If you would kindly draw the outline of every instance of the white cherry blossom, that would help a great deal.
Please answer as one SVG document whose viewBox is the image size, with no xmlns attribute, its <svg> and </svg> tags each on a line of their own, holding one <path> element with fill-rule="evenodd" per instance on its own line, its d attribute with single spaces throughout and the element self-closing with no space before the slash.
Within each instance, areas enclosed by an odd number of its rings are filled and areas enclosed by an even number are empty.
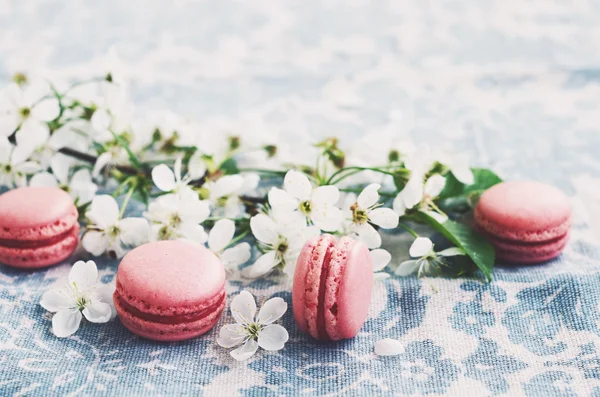
<svg viewBox="0 0 600 397">
<path fill-rule="evenodd" d="M 267 300 L 256 315 L 257 307 L 253 296 L 248 291 L 243 291 L 232 300 L 230 307 L 231 313 L 237 323 L 224 325 L 221 329 L 217 338 L 217 343 L 224 348 L 238 347 L 229 353 L 235 360 L 242 361 L 252 357 L 260 347 L 268 351 L 277 351 L 282 349 L 289 338 L 287 330 L 283 326 L 273 323 L 284 315 L 287 310 L 287 304 L 280 296 Z"/>
<path fill-rule="evenodd" d="M 190 168 L 186 174 L 182 177 L 182 158 L 180 155 L 175 161 L 173 171 L 165 164 L 159 164 L 152 169 L 152 179 L 154 183 L 160 191 L 178 193 L 185 189 L 187 190 L 191 189 L 188 185 L 192 180 L 197 179 L 203 176 L 206 170 L 202 162 L 190 162 Z"/>
<path fill-rule="evenodd" d="M 403 345 L 400 341 L 394 339 L 387 338 L 379 340 L 375 343 L 374 350 L 375 354 L 379 356 L 393 356 L 398 355 L 404 353 L 405 349 Z"/>
<path fill-rule="evenodd" d="M 21 86 L 15 83 L 10 84 L 0 92 L 0 136 L 10 136 L 19 126 L 24 130 L 39 130 L 46 123 L 55 119 L 59 114 L 60 109 L 57 99 L 51 93 L 49 85 L 44 80 L 35 80 L 22 85 Z"/>
<path fill-rule="evenodd" d="M 370 251 L 371 258 L 373 263 L 374 281 L 380 281 L 390 277 L 391 276 L 387 273 L 382 270 L 390 263 L 392 258 L 391 254 L 385 249 L 378 248 Z"/>
<path fill-rule="evenodd" d="M 27 175 L 33 174 L 40 170 L 40 165 L 36 162 L 28 160 L 33 150 L 32 146 L 25 144 L 13 145 L 4 137 L 0 137 L 0 187 L 5 186 L 12 188 L 25 186 L 27 182 Z"/>
<path fill-rule="evenodd" d="M 389 229 L 397 227 L 399 220 L 395 212 L 389 208 L 383 208 L 379 202 L 380 197 L 378 191 L 382 185 L 376 184 L 371 184 L 366 186 L 349 208 L 345 208 L 346 216 L 350 221 L 348 228 L 350 233 L 356 235 L 358 239 L 362 241 L 371 249 L 378 248 L 381 244 L 381 237 L 378 232 L 373 226 L 373 224 L 385 229 Z"/>
<path fill-rule="evenodd" d="M 58 337 L 68 337 L 77 331 L 84 316 L 91 323 L 105 323 L 115 317 L 116 312 L 113 306 L 112 294 L 115 288 L 99 282 L 96 264 L 92 261 L 78 261 L 72 266 L 67 279 L 62 280 L 53 288 L 45 292 L 41 299 L 40 304 L 43 308 L 55 314 L 52 319 L 52 331 Z"/>
<path fill-rule="evenodd" d="M 395 271 L 395 274 L 402 276 L 407 276 L 416 272 L 419 277 L 430 274 L 441 266 L 446 265 L 446 257 L 461 255 L 466 255 L 463 249 L 456 247 L 449 248 L 439 252 L 435 252 L 433 242 L 428 238 L 418 236 L 412 244 L 409 250 L 410 255 L 413 259 L 401 263 Z"/>
<path fill-rule="evenodd" d="M 321 186 L 314 188 L 304 173 L 291 170 L 286 173 L 284 180 L 284 190 L 273 187 L 268 196 L 270 205 L 277 211 L 299 211 L 305 216 L 308 223 L 313 224 L 323 231 L 336 231 L 340 226 L 343 216 L 342 212 L 336 205 L 339 199 L 339 191 L 337 187 L 333 186 Z"/>
<path fill-rule="evenodd" d="M 243 209 L 241 196 L 251 193 L 256 190 L 260 181 L 260 177 L 256 174 L 251 173 L 247 174 L 227 175 L 221 177 L 215 181 L 209 181 L 202 186 L 208 193 L 208 198 L 214 215 L 233 218 L 243 215 Z"/>
<path fill-rule="evenodd" d="M 438 210 L 434 203 L 434 200 L 438 197 L 445 187 L 446 179 L 439 174 L 434 174 L 423 184 L 421 177 L 415 178 L 412 177 L 401 192 L 395 198 L 393 204 L 393 209 L 399 217 L 404 216 L 407 210 L 417 207 L 422 211 L 426 212 L 443 224 L 448 218 Z M 432 212 L 432 208 L 437 210 Z"/>
<path fill-rule="evenodd" d="M 93 255 L 98 256 L 105 252 L 114 257 L 119 258 L 125 254 L 127 246 L 137 246 L 145 243 L 148 239 L 148 222 L 145 218 L 132 217 L 120 219 L 118 204 L 114 198 L 108 195 L 97 195 L 92 201 L 89 210 L 85 213 L 86 217 L 89 221 L 86 232 L 83 237 L 82 242 L 84 249 Z"/>
<path fill-rule="evenodd" d="M 311 237 L 319 234 L 319 229 L 313 226 L 307 227 L 303 222 L 303 218 L 286 215 L 281 215 L 279 219 L 274 213 L 271 217 L 265 214 L 259 214 L 251 218 L 250 225 L 253 234 L 258 241 L 264 253 L 256 260 L 254 264 L 243 269 L 242 275 L 249 278 L 255 278 L 263 276 L 269 273 L 276 268 L 281 268 L 287 275 L 293 275 L 295 267 L 296 261 L 305 242 Z"/>
</svg>

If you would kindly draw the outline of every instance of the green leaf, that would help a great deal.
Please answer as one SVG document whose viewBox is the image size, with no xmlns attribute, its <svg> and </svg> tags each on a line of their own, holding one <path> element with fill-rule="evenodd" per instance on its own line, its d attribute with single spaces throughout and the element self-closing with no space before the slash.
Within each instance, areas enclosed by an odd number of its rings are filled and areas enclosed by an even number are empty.
<svg viewBox="0 0 600 397">
<path fill-rule="evenodd" d="M 236 162 L 233 158 L 229 158 L 220 165 L 220 168 L 226 176 L 227 175 L 239 174 L 240 172 Z"/>
<path fill-rule="evenodd" d="M 442 192 L 439 197 L 443 199 L 451 197 L 463 196 L 467 196 L 471 193 L 479 191 L 484 191 L 497 184 L 502 182 L 501 178 L 489 169 L 473 168 L 472 170 L 474 177 L 474 183 L 468 186 L 463 184 L 456 179 L 452 173 L 448 174 L 446 178 L 446 184 Z"/>
<path fill-rule="evenodd" d="M 492 280 L 492 271 L 495 261 L 495 252 L 493 246 L 481 236 L 475 233 L 471 227 L 451 220 L 441 223 L 426 213 L 418 212 L 415 217 L 417 221 L 421 221 L 427 224 L 440 233 L 458 247 L 463 249 L 466 253 L 484 274 L 488 281 Z"/>
</svg>

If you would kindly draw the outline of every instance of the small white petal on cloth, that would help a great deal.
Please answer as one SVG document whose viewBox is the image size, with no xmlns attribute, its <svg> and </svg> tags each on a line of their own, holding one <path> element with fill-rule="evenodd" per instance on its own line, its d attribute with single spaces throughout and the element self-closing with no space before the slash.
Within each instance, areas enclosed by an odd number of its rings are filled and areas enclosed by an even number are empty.
<svg viewBox="0 0 600 397">
<path fill-rule="evenodd" d="M 409 249 L 409 253 L 411 257 L 416 258 L 424 256 L 431 252 L 433 248 L 433 242 L 429 238 L 423 237 L 417 237 Z"/>
<path fill-rule="evenodd" d="M 253 322 L 255 317 L 257 308 L 254 298 L 250 292 L 246 291 L 241 291 L 238 295 L 234 297 L 231 303 L 230 308 L 232 315 L 238 324 L 247 325 Z"/>
<path fill-rule="evenodd" d="M 419 269 L 419 261 L 417 260 L 409 260 L 404 262 L 403 262 L 398 266 L 394 272 L 396 275 L 401 276 L 407 276 L 416 273 Z"/>
<path fill-rule="evenodd" d="M 123 219 L 119 222 L 121 231 L 120 236 L 121 241 L 126 245 L 133 246 L 138 246 L 148 241 L 149 231 L 149 225 L 147 220 L 143 218 L 137 217 L 132 217 Z"/>
<path fill-rule="evenodd" d="M 382 272 L 377 272 L 373 274 L 373 279 L 375 282 L 384 280 L 388 278 L 390 278 L 390 276 L 388 273 Z"/>
<path fill-rule="evenodd" d="M 250 224 L 253 235 L 260 241 L 267 244 L 276 244 L 278 237 L 277 226 L 273 220 L 268 216 L 264 214 L 259 214 L 252 217 L 250 221 Z"/>
<path fill-rule="evenodd" d="M 236 267 L 241 264 L 246 263 L 250 259 L 251 255 L 251 248 L 248 242 L 243 242 L 231 248 L 225 249 L 220 256 L 221 259 L 226 267 Z"/>
<path fill-rule="evenodd" d="M 80 323 L 82 319 L 82 313 L 78 310 L 60 310 L 53 316 L 52 321 L 52 329 L 54 334 L 58 337 L 67 337 L 73 334 L 79 329 Z"/>
<path fill-rule="evenodd" d="M 232 220 L 228 219 L 221 219 L 217 221 L 211 230 L 208 237 L 208 245 L 212 252 L 221 252 L 233 238 L 235 231 L 235 224 Z"/>
<path fill-rule="evenodd" d="M 404 353 L 405 349 L 402 343 L 397 340 L 386 338 L 376 342 L 374 349 L 376 355 L 383 356 L 391 356 L 398 355 Z"/>
<path fill-rule="evenodd" d="M 309 200 L 312 190 L 312 186 L 310 182 L 306 176 L 301 172 L 291 170 L 286 173 L 284 180 L 284 187 L 287 192 L 295 198 L 301 201 Z"/>
<path fill-rule="evenodd" d="M 276 351 L 282 349 L 289 338 L 289 335 L 286 329 L 282 326 L 278 324 L 271 324 L 262 329 L 259 333 L 258 338 L 258 345 L 264 349 L 268 351 Z"/>
<path fill-rule="evenodd" d="M 108 195 L 98 195 L 93 199 L 89 209 L 86 213 L 86 217 L 90 219 L 94 224 L 103 229 L 116 223 L 119 216 L 119 208 L 115 199 Z"/>
<path fill-rule="evenodd" d="M 365 187 L 358 197 L 357 200 L 358 207 L 362 209 L 366 209 L 371 207 L 377 203 L 379 199 L 379 195 L 378 191 L 382 185 L 374 183 Z"/>
<path fill-rule="evenodd" d="M 391 253 L 384 249 L 376 249 L 370 251 L 371 258 L 373 263 L 373 271 L 375 272 L 380 271 L 386 267 L 390 262 L 392 258 Z"/>
<path fill-rule="evenodd" d="M 441 251 L 437 253 L 437 255 L 446 257 L 450 256 L 465 255 L 466 253 L 464 249 L 457 247 L 453 247 Z"/>
<path fill-rule="evenodd" d="M 230 348 L 242 344 L 248 336 L 246 330 L 244 326 L 240 324 L 227 324 L 222 327 L 219 332 L 217 339 L 217 343 L 222 347 L 226 348 Z"/>
<path fill-rule="evenodd" d="M 379 226 L 385 229 L 395 228 L 398 226 L 399 220 L 398 215 L 392 209 L 388 208 L 377 208 L 372 210 L 368 213 L 368 217 L 370 222 Z"/>
<path fill-rule="evenodd" d="M 367 248 L 372 249 L 377 248 L 381 246 L 381 236 L 373 226 L 367 223 L 363 224 L 353 226 L 353 231 L 357 234 L 359 239 L 367 245 Z"/>
<path fill-rule="evenodd" d="M 250 358 L 254 355 L 258 348 L 258 342 L 252 339 L 249 339 L 240 347 L 230 352 L 230 354 L 235 360 L 239 361 L 243 361 Z"/>
<path fill-rule="evenodd" d="M 443 191 L 446 181 L 444 177 L 439 174 L 435 174 L 428 179 L 426 183 L 424 188 L 425 194 L 431 197 L 436 197 Z"/>
<path fill-rule="evenodd" d="M 110 245 L 110 241 L 107 235 L 103 232 L 98 231 L 88 230 L 84 235 L 82 239 L 82 244 L 85 250 L 89 252 L 94 256 L 98 256 L 105 252 Z"/>
<path fill-rule="evenodd" d="M 67 295 L 59 292 L 55 289 L 50 289 L 43 294 L 40 304 L 43 308 L 50 312 L 58 312 L 58 311 L 70 308 L 72 306 L 72 302 L 68 299 Z"/>
<path fill-rule="evenodd" d="M 42 172 L 34 175 L 30 180 L 29 185 L 35 187 L 57 187 L 58 185 L 57 179 L 51 174 L 47 172 Z"/>
<path fill-rule="evenodd" d="M 246 278 L 257 278 L 265 275 L 270 272 L 273 268 L 279 264 L 279 262 L 277 259 L 277 255 L 275 251 L 269 251 L 258 258 L 254 264 L 243 269 L 241 274 Z"/>
<path fill-rule="evenodd" d="M 256 321 L 262 325 L 266 325 L 271 324 L 283 316 L 287 310 L 288 306 L 286 301 L 279 297 L 277 297 L 270 299 L 264 303 L 259 312 Z"/>
<path fill-rule="evenodd" d="M 156 166 L 152 170 L 152 179 L 154 183 L 160 190 L 165 192 L 172 191 L 175 187 L 176 184 L 174 172 L 165 164 L 161 164 Z"/>
<path fill-rule="evenodd" d="M 68 278 L 70 284 L 76 286 L 77 290 L 81 293 L 96 284 L 98 277 L 98 273 L 96 265 L 94 261 L 76 261 L 69 273 Z"/>
<path fill-rule="evenodd" d="M 106 323 L 111 319 L 112 315 L 112 309 L 108 303 L 100 302 L 94 302 L 87 305 L 82 313 L 88 321 L 95 323 Z"/>
</svg>

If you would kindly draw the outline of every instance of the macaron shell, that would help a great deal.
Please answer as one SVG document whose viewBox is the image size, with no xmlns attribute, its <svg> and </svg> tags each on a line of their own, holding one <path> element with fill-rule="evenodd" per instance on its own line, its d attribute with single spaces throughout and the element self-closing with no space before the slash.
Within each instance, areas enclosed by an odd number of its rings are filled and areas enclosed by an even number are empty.
<svg viewBox="0 0 600 397">
<path fill-rule="evenodd" d="M 0 245 L 0 263 L 24 269 L 35 269 L 50 266 L 58 263 L 68 258 L 74 252 L 78 245 L 79 241 L 79 225 L 75 223 L 75 226 L 71 228 L 71 232 L 67 234 L 65 238 L 51 245 L 32 248 L 13 248 Z"/>
<path fill-rule="evenodd" d="M 144 338 L 158 341 L 169 342 L 181 341 L 193 338 L 204 334 L 213 328 L 218 321 L 224 309 L 226 302 L 224 298 L 220 305 L 211 313 L 202 319 L 193 322 L 189 322 L 174 324 L 166 324 L 148 321 L 131 315 L 123 306 L 118 299 L 114 299 L 117 312 L 123 325 L 135 334 Z"/>
<path fill-rule="evenodd" d="M 539 243 L 521 243 L 507 240 L 503 240 L 486 234 L 486 237 L 494 246 L 496 250 L 496 256 L 497 260 L 512 263 L 533 264 L 543 262 L 557 257 L 565 247 L 569 239 L 569 234 L 564 234 L 566 235 L 550 241 Z"/>
<path fill-rule="evenodd" d="M 369 250 L 362 242 L 354 241 L 348 237 L 343 237 L 336 246 L 336 252 L 332 257 L 332 264 L 328 282 L 331 286 L 330 292 L 326 295 L 325 310 L 327 329 L 332 340 L 347 339 L 357 335 L 365 321 L 368 315 L 371 299 L 373 280 L 373 266 Z"/>
<path fill-rule="evenodd" d="M 313 255 L 313 250 L 320 237 L 316 236 L 309 239 L 305 244 L 298 258 L 294 275 L 294 279 L 292 293 L 292 307 L 295 321 L 301 331 L 308 334 L 308 325 L 305 314 L 305 282 L 312 255 Z"/>
<path fill-rule="evenodd" d="M 224 268 L 220 260 L 211 252 L 203 246 L 195 243 L 180 241 L 160 241 L 138 247 L 127 254 L 120 263 L 117 276 L 117 288 L 124 300 L 129 304 L 144 312 L 162 316 L 194 313 L 204 308 L 210 300 L 220 293 L 224 288 L 226 276 Z"/>
<path fill-rule="evenodd" d="M 0 240 L 20 240 L 31 241 L 47 239 L 67 232 L 77 224 L 78 214 L 71 196 L 60 188 L 42 187 L 24 187 L 22 188 L 14 189 L 0 195 Z"/>
<path fill-rule="evenodd" d="M 533 181 L 512 181 L 495 185 L 482 195 L 475 210 L 475 222 L 489 234 L 505 239 L 527 242 L 538 242 L 551 240 L 563 236 L 569 231 L 571 222 L 571 206 L 567 196 L 556 187 Z"/>
</svg>

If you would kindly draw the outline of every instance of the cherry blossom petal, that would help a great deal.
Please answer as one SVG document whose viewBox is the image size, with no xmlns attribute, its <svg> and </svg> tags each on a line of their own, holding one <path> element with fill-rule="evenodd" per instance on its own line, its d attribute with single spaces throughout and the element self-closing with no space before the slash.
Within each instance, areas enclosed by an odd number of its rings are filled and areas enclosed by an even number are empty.
<svg viewBox="0 0 600 397">
<path fill-rule="evenodd" d="M 319 206 L 325 204 L 330 206 L 334 206 L 338 202 L 340 195 L 339 189 L 335 186 L 320 186 L 314 190 L 312 197 L 312 201 L 314 205 Z"/>
<path fill-rule="evenodd" d="M 43 294 L 40 304 L 43 308 L 50 312 L 56 312 L 67 309 L 71 308 L 72 302 L 68 298 L 66 294 L 61 293 L 55 289 L 50 289 Z"/>
<path fill-rule="evenodd" d="M 278 237 L 277 226 L 273 220 L 268 216 L 264 214 L 258 214 L 251 218 L 250 223 L 251 229 L 254 236 L 260 241 L 267 244 L 276 244 Z"/>
<path fill-rule="evenodd" d="M 429 238 L 423 237 L 417 237 L 410 247 L 409 252 L 410 256 L 414 258 L 422 257 L 428 254 L 432 251 L 433 247 L 433 242 Z"/>
<path fill-rule="evenodd" d="M 242 271 L 242 275 L 247 278 L 257 278 L 265 275 L 270 272 L 273 268 L 279 264 L 279 260 L 277 259 L 277 255 L 275 251 L 270 251 L 258 258 L 254 264 L 243 269 Z"/>
<path fill-rule="evenodd" d="M 88 321 L 95 323 L 104 323 L 108 322 L 111 318 L 112 314 L 112 310 L 109 304 L 102 302 L 93 302 L 95 303 L 88 304 L 82 313 Z"/>
<path fill-rule="evenodd" d="M 33 153 L 36 148 L 35 144 L 29 142 L 25 143 L 19 144 L 14 147 L 11 156 L 11 164 L 15 165 L 21 163 L 23 163 L 28 160 Z"/>
<path fill-rule="evenodd" d="M 453 256 L 462 255 L 466 255 L 466 253 L 464 249 L 457 247 L 453 247 L 441 251 L 437 253 L 438 256 L 442 256 L 446 257 Z"/>
<path fill-rule="evenodd" d="M 89 209 L 86 213 L 86 217 L 90 219 L 92 223 L 103 229 L 116 223 L 119 217 L 119 208 L 115 199 L 109 195 L 98 195 L 93 199 Z"/>
<path fill-rule="evenodd" d="M 235 360 L 239 361 L 243 361 L 250 358 L 254 355 L 258 348 L 258 342 L 252 339 L 248 339 L 242 346 L 230 352 L 230 354 Z"/>
<path fill-rule="evenodd" d="M 326 231 L 335 231 L 339 229 L 343 220 L 344 216 L 343 212 L 337 207 L 325 204 L 320 207 L 318 206 L 312 209 L 311 214 L 311 219 L 316 226 L 320 229 Z"/>
<path fill-rule="evenodd" d="M 428 196 L 433 197 L 437 197 L 441 193 L 444 188 L 446 181 L 444 177 L 439 174 L 435 174 L 428 179 L 425 185 L 424 191 Z"/>
<path fill-rule="evenodd" d="M 92 172 L 92 176 L 94 177 L 98 177 L 104 168 L 112 162 L 112 154 L 109 152 L 104 152 L 99 156 L 94 165 L 93 171 Z"/>
<path fill-rule="evenodd" d="M 382 272 L 375 272 L 373 276 L 373 281 L 375 282 L 384 280 L 388 278 L 390 278 L 390 276 L 388 273 Z"/>
<path fill-rule="evenodd" d="M 452 173 L 457 180 L 466 185 L 472 185 L 475 181 L 473 173 L 469 167 L 467 160 L 456 160 L 452 162 L 450 167 Z"/>
<path fill-rule="evenodd" d="M 371 207 L 378 203 L 379 197 L 380 197 L 378 191 L 382 185 L 374 183 L 365 187 L 359 195 L 357 199 L 357 203 L 359 208 L 366 209 Z"/>
<path fill-rule="evenodd" d="M 117 315 L 116 308 L 115 310 L 114 304 L 113 295 L 116 288 L 115 280 L 111 283 L 102 285 L 97 288 L 98 294 L 101 302 L 107 303 L 110 306 L 111 310 L 110 320 L 114 319 Z"/>
<path fill-rule="evenodd" d="M 161 191 L 168 192 L 173 190 L 176 185 L 175 176 L 173 172 L 167 165 L 163 164 L 159 164 L 152 169 L 152 179 L 154 183 Z"/>
<path fill-rule="evenodd" d="M 80 169 L 73 174 L 70 185 L 71 185 L 72 194 L 74 198 L 78 200 L 78 204 L 84 204 L 90 202 L 94 197 L 96 193 L 98 188 L 96 184 L 92 182 L 92 178 L 89 169 Z"/>
<path fill-rule="evenodd" d="M 193 180 L 202 178 L 206 172 L 206 165 L 205 161 L 202 157 L 201 152 L 197 151 L 190 160 L 188 164 L 188 173 Z"/>
<path fill-rule="evenodd" d="M 220 257 L 226 267 L 236 267 L 241 264 L 246 263 L 250 259 L 251 255 L 251 248 L 249 244 L 244 242 L 233 247 L 224 250 Z"/>
<path fill-rule="evenodd" d="M 398 193 L 393 202 L 393 209 L 397 216 L 401 217 L 405 215 L 406 213 L 406 209 L 407 209 L 404 203 L 404 194 L 405 193 L 402 192 Z"/>
<path fill-rule="evenodd" d="M 176 181 L 179 182 L 181 181 L 182 173 L 182 156 L 178 156 L 175 161 L 174 163 L 174 167 L 173 171 L 174 175 Z"/>
<path fill-rule="evenodd" d="M 47 172 L 42 172 L 34 175 L 30 180 L 29 185 L 35 187 L 57 187 L 58 183 L 55 177 L 51 174 Z"/>
<path fill-rule="evenodd" d="M 274 351 L 281 350 L 289 339 L 289 335 L 286 329 L 282 326 L 278 324 L 272 324 L 267 326 L 261 330 L 258 336 L 258 345 L 264 349 L 268 351 Z"/>
<path fill-rule="evenodd" d="M 82 319 L 82 315 L 80 311 L 76 310 L 60 310 L 53 316 L 52 321 L 52 329 L 54 334 L 58 337 L 67 337 L 73 334 L 79 329 L 80 323 Z"/>
<path fill-rule="evenodd" d="M 399 222 L 399 218 L 397 214 L 392 209 L 388 208 L 377 208 L 372 210 L 368 213 L 369 221 L 385 229 L 388 229 L 397 227 Z"/>
<path fill-rule="evenodd" d="M 34 118 L 41 121 L 48 122 L 53 120 L 57 118 L 60 112 L 60 109 L 58 101 L 55 97 L 50 99 L 47 99 L 40 102 L 31 108 L 31 113 L 30 117 Z"/>
<path fill-rule="evenodd" d="M 251 293 L 247 291 L 241 291 L 238 295 L 234 297 L 231 303 L 230 308 L 232 315 L 238 324 L 244 325 L 244 326 L 254 322 L 255 317 L 257 308 L 256 305 L 255 300 Z"/>
<path fill-rule="evenodd" d="M 17 145 L 23 145 L 35 148 L 39 147 L 47 143 L 47 142 L 50 137 L 50 131 L 47 125 L 35 119 L 29 118 L 22 123 L 15 136 Z"/>
<path fill-rule="evenodd" d="M 147 220 L 143 218 L 137 217 L 131 217 L 123 219 L 119 222 L 121 231 L 120 238 L 124 245 L 133 246 L 138 246 L 148 241 L 149 231 L 149 225 Z"/>
<path fill-rule="evenodd" d="M 380 271 L 386 267 L 390 262 L 392 258 L 391 254 L 387 250 L 383 249 L 376 249 L 370 251 L 371 258 L 373 263 L 373 271 Z"/>
<path fill-rule="evenodd" d="M 233 194 L 241 189 L 244 183 L 244 178 L 240 175 L 226 175 L 217 180 L 210 188 L 210 196 L 211 200 L 215 200 L 222 197 L 226 197 Z"/>
<path fill-rule="evenodd" d="M 312 186 L 310 182 L 306 176 L 301 172 L 291 170 L 286 173 L 284 180 L 284 186 L 286 191 L 295 198 L 301 201 L 309 200 L 312 190 Z"/>
<path fill-rule="evenodd" d="M 66 185 L 68 182 L 68 177 L 71 164 L 71 159 L 66 156 L 59 153 L 51 158 L 50 164 L 52 172 L 56 178 L 61 184 Z"/>
<path fill-rule="evenodd" d="M 222 219 L 217 221 L 211 230 L 208 237 L 208 245 L 212 252 L 221 252 L 233 238 L 235 231 L 235 223 L 229 219 Z"/>
<path fill-rule="evenodd" d="M 110 245 L 110 240 L 107 235 L 103 232 L 88 230 L 83 236 L 82 241 L 82 245 L 84 249 L 93 255 L 98 256 L 105 252 Z"/>
<path fill-rule="evenodd" d="M 208 236 L 202 226 L 194 223 L 186 222 L 181 225 L 177 229 L 182 236 L 184 238 L 200 244 L 206 243 Z"/>
<path fill-rule="evenodd" d="M 383 356 L 391 356 L 398 355 L 404 353 L 405 349 L 402 343 L 397 340 L 386 338 L 376 342 L 374 349 L 376 355 Z"/>
<path fill-rule="evenodd" d="M 271 207 L 279 211 L 293 211 L 297 209 L 299 204 L 298 200 L 284 190 L 274 187 L 269 190 L 268 196 L 268 200 Z"/>
<path fill-rule="evenodd" d="M 229 348 L 240 345 L 245 341 L 248 336 L 244 326 L 240 324 L 227 324 L 222 327 L 217 338 L 217 342 L 220 346 L 225 348 Z"/>
<path fill-rule="evenodd" d="M 287 310 L 288 306 L 286 301 L 279 297 L 274 298 L 270 299 L 264 303 L 259 312 L 256 321 L 262 325 L 266 325 L 271 324 L 277 320 L 282 317 Z"/>
<path fill-rule="evenodd" d="M 74 286 L 79 293 L 81 293 L 85 291 L 89 288 L 95 285 L 98 279 L 98 274 L 97 267 L 94 261 L 77 261 L 73 266 L 70 271 L 68 277 L 69 283 Z"/>
<path fill-rule="evenodd" d="M 367 223 L 358 225 L 353 228 L 353 230 L 358 236 L 360 240 L 366 244 L 369 249 L 377 248 L 381 246 L 381 236 L 373 226 Z"/>
<path fill-rule="evenodd" d="M 424 192 L 422 180 L 420 176 L 418 177 L 412 177 L 401 192 L 404 202 L 404 207 L 407 209 L 412 209 L 422 201 Z"/>
<path fill-rule="evenodd" d="M 419 269 L 419 261 L 417 260 L 409 260 L 404 262 L 403 262 L 398 266 L 394 272 L 396 275 L 401 276 L 407 276 L 416 273 Z"/>
</svg>

